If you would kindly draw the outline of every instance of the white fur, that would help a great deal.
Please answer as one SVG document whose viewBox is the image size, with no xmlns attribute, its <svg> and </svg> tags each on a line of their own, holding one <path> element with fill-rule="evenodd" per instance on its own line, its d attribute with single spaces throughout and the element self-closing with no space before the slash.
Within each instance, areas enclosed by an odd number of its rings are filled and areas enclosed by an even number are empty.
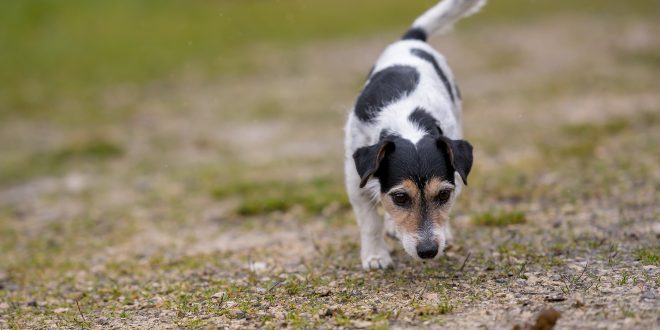
<svg viewBox="0 0 660 330">
<path fill-rule="evenodd" d="M 419 84 L 413 92 L 390 104 L 383 108 L 373 122 L 364 122 L 358 119 L 353 111 L 350 112 L 345 129 L 345 167 L 347 191 L 360 228 L 362 265 L 364 269 L 377 269 L 389 267 L 392 263 L 384 238 L 385 228 L 382 217 L 378 216 L 377 205 L 380 200 L 380 183 L 372 178 L 363 189 L 359 188 L 360 180 L 352 156 L 357 149 L 377 143 L 382 130 L 391 131 L 415 144 L 427 133 L 407 118 L 418 107 L 422 107 L 436 119 L 445 136 L 454 139 L 462 139 L 461 112 L 461 100 L 457 96 L 452 103 L 449 93 L 431 63 L 413 55 L 411 49 L 418 48 L 432 54 L 450 82 L 453 95 L 458 94 L 455 88 L 454 77 L 444 57 L 425 42 L 417 40 L 400 40 L 387 47 L 375 64 L 374 73 L 394 65 L 405 65 L 415 67 L 420 75 Z M 421 28 L 429 35 L 438 30 L 451 25 L 460 18 L 476 11 L 484 4 L 486 0 L 445 0 L 427 11 L 414 22 L 413 27 Z M 396 233 L 400 238 L 407 253 L 418 259 L 416 248 L 418 237 Z M 433 228 L 433 234 L 438 238 L 441 252 L 450 236 L 449 223 L 442 228 Z M 460 193 L 460 180 L 457 175 L 457 186 L 452 200 Z"/>
<path fill-rule="evenodd" d="M 430 35 L 437 31 L 441 32 L 450 28 L 457 21 L 461 18 L 468 16 L 477 12 L 485 5 L 486 0 L 445 0 L 428 10 L 413 22 L 413 27 L 420 28 Z"/>
</svg>

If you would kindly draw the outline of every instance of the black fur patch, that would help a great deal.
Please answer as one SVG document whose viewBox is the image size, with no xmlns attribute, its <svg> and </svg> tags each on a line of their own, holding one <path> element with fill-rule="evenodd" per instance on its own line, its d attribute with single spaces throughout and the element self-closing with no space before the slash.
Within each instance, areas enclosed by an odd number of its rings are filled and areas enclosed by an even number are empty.
<svg viewBox="0 0 660 330">
<path fill-rule="evenodd" d="M 452 89 L 451 85 L 447 77 L 440 67 L 438 63 L 433 55 L 421 49 L 417 48 L 414 48 L 410 50 L 413 55 L 418 57 L 431 63 L 439 77 L 440 77 L 444 85 L 447 90 L 453 103 L 455 99 Z"/>
<path fill-rule="evenodd" d="M 370 122 L 378 113 L 385 106 L 410 93 L 415 90 L 419 82 L 420 77 L 419 73 L 414 67 L 402 65 L 396 65 L 384 69 L 373 74 L 369 82 L 358 98 L 355 108 L 355 114 L 361 121 Z"/>
<path fill-rule="evenodd" d="M 381 187 L 381 192 L 387 192 L 394 186 L 401 183 L 404 179 L 409 179 L 416 183 L 422 192 L 428 180 L 434 177 L 454 183 L 454 171 L 446 151 L 438 148 L 435 137 L 428 135 L 420 140 L 415 147 L 409 140 L 396 136 L 390 136 L 387 138 L 395 144 L 392 149 L 383 159 L 375 175 L 379 180 Z"/>
<path fill-rule="evenodd" d="M 416 124 L 420 127 L 424 129 L 427 133 L 436 137 L 442 134 L 438 127 L 438 123 L 435 118 L 432 117 L 424 108 L 418 107 L 410 114 L 408 119 L 412 122 Z"/>
<path fill-rule="evenodd" d="M 426 32 L 419 28 L 411 28 L 402 36 L 402 40 L 416 40 L 425 41 L 427 40 L 427 36 Z"/>
</svg>

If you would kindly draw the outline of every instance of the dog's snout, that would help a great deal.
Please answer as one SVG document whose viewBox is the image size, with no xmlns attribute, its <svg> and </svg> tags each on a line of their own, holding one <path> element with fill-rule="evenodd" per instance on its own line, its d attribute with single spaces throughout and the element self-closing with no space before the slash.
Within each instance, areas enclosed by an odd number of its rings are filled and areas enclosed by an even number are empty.
<svg viewBox="0 0 660 330">
<path fill-rule="evenodd" d="M 430 259 L 435 257 L 438 253 L 438 244 L 434 241 L 424 241 L 420 243 L 419 243 L 416 248 L 418 256 L 423 259 Z"/>
</svg>

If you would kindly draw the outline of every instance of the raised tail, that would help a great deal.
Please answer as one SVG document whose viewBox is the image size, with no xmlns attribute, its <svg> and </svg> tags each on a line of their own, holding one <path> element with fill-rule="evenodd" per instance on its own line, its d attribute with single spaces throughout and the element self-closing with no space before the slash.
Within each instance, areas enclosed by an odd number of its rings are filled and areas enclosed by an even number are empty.
<svg viewBox="0 0 660 330">
<path fill-rule="evenodd" d="M 430 36 L 436 32 L 448 29 L 456 22 L 463 17 L 468 16 L 477 12 L 485 5 L 486 0 L 444 0 L 428 10 L 416 19 L 411 27 L 401 39 L 413 39 L 425 41 Z"/>
</svg>

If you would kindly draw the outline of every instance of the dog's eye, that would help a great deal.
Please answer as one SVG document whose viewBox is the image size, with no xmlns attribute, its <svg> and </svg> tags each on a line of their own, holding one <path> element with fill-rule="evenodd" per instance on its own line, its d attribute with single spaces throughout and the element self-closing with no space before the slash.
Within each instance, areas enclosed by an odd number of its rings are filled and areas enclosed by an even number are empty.
<svg viewBox="0 0 660 330">
<path fill-rule="evenodd" d="M 408 207 L 411 201 L 411 200 L 408 194 L 401 192 L 395 192 L 390 195 L 394 204 L 395 204 L 400 207 Z"/>
<path fill-rule="evenodd" d="M 451 190 L 447 190 L 442 190 L 436 195 L 435 199 L 436 203 L 441 204 L 441 205 L 444 204 L 448 201 L 451 196 Z"/>
</svg>

